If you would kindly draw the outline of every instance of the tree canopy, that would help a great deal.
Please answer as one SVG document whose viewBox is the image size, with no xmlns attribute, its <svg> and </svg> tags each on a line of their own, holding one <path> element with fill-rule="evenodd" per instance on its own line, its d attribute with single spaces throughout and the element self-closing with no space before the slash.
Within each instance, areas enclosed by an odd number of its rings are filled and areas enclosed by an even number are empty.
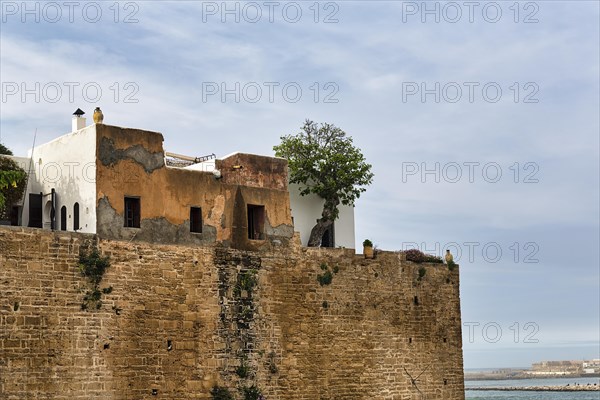
<svg viewBox="0 0 600 400">
<path fill-rule="evenodd" d="M 3 155 L 13 155 L 13 152 L 3 144 L 1 142 L 0 145 L 0 154 Z"/>
<path fill-rule="evenodd" d="M 8 219 L 10 214 L 9 209 L 8 208 L 20 200 L 25 189 L 26 181 L 26 172 L 21 168 L 13 160 L 8 157 L 0 156 L 0 219 Z M 0 154 L 8 155 L 12 155 L 12 152 L 0 143 Z"/>
<path fill-rule="evenodd" d="M 352 205 L 372 182 L 374 176 L 360 149 L 353 145 L 353 140 L 341 129 L 332 124 L 326 123 L 318 124 L 310 120 L 306 120 L 300 132 L 295 135 L 281 136 L 281 144 L 274 146 L 275 154 L 288 160 L 290 179 L 290 183 L 299 184 L 301 195 L 316 194 L 325 200 L 322 216 L 312 230 L 308 246 L 319 246 L 324 233 L 339 215 L 338 204 Z"/>
</svg>

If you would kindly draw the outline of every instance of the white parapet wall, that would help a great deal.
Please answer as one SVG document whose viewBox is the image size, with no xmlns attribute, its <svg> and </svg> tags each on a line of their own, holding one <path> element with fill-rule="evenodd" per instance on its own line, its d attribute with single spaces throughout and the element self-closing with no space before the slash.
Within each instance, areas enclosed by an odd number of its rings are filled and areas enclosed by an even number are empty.
<svg viewBox="0 0 600 400">
<path fill-rule="evenodd" d="M 43 194 L 42 203 L 43 229 L 50 229 L 51 190 L 55 189 L 56 197 L 55 212 L 56 230 L 74 231 L 75 203 L 79 208 L 79 226 L 77 232 L 96 233 L 96 130 L 95 125 L 91 125 L 77 131 L 59 137 L 47 143 L 35 147 L 29 155 L 32 159 L 32 174 L 30 174 L 22 217 L 22 226 L 29 226 L 29 193 Z M 64 205 L 66 209 L 66 227 L 61 220 L 61 209 Z"/>
<path fill-rule="evenodd" d="M 294 223 L 294 229 L 300 233 L 301 241 L 304 246 L 307 245 L 311 231 L 316 222 L 321 216 L 323 208 L 324 200 L 316 195 L 312 195 L 301 196 L 299 186 L 295 184 L 289 184 L 291 210 Z M 354 207 L 341 205 L 339 207 L 339 217 L 334 224 L 334 237 L 335 247 L 343 247 L 351 249 L 355 249 L 355 235 L 354 212 Z"/>
</svg>

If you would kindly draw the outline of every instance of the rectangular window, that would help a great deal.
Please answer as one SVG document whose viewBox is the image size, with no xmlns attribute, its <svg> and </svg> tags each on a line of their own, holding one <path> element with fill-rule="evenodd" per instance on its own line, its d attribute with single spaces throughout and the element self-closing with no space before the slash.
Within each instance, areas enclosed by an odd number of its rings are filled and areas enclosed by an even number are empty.
<svg viewBox="0 0 600 400">
<path fill-rule="evenodd" d="M 254 205 L 248 204 L 247 207 L 248 229 L 248 238 L 252 240 L 265 240 L 264 233 L 265 207 L 261 205 Z"/>
<path fill-rule="evenodd" d="M 191 207 L 190 210 L 190 232 L 195 233 L 202 233 L 202 212 L 200 207 Z"/>
<path fill-rule="evenodd" d="M 125 197 L 124 218 L 124 227 L 140 228 L 140 198 L 130 197 Z"/>
<path fill-rule="evenodd" d="M 67 211 L 66 206 L 62 206 L 61 208 L 60 215 L 61 225 L 61 229 L 62 231 L 66 231 L 67 229 Z"/>
<path fill-rule="evenodd" d="M 79 204 L 77 201 L 74 205 L 73 212 L 73 230 L 76 231 L 80 229 L 79 216 Z"/>
</svg>

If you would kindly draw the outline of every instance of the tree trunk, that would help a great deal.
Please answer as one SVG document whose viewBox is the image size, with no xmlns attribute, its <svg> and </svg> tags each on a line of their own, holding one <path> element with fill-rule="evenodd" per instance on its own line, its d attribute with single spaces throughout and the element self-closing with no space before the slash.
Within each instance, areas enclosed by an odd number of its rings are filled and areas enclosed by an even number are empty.
<svg viewBox="0 0 600 400">
<path fill-rule="evenodd" d="M 340 202 L 336 197 L 332 199 L 326 199 L 322 213 L 322 217 L 318 220 L 316 225 L 312 228 L 310 236 L 308 243 L 308 247 L 319 247 L 321 243 L 323 235 L 328 228 L 332 225 L 338 214 L 337 206 L 338 206 Z"/>
<path fill-rule="evenodd" d="M 310 236 L 308 243 L 308 247 L 319 247 L 321 243 L 323 236 L 325 232 L 333 223 L 333 221 L 326 221 L 321 218 L 318 220 L 316 225 L 312 228 Z"/>
</svg>

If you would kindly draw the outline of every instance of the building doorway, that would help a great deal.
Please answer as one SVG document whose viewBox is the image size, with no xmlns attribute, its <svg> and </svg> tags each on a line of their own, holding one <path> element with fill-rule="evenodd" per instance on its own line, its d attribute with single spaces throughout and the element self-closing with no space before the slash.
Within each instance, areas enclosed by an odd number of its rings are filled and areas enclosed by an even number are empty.
<svg viewBox="0 0 600 400">
<path fill-rule="evenodd" d="M 321 240 L 321 247 L 334 248 L 335 246 L 334 224 L 333 222 L 330 226 L 324 233 Z"/>
<path fill-rule="evenodd" d="M 255 240 L 265 240 L 264 233 L 265 207 L 261 205 L 255 205 L 247 204 L 247 217 L 248 235 L 248 239 Z"/>
<path fill-rule="evenodd" d="M 28 227 L 41 228 L 43 227 L 42 206 L 42 193 L 38 194 L 30 193 L 29 196 L 29 218 Z"/>
</svg>

